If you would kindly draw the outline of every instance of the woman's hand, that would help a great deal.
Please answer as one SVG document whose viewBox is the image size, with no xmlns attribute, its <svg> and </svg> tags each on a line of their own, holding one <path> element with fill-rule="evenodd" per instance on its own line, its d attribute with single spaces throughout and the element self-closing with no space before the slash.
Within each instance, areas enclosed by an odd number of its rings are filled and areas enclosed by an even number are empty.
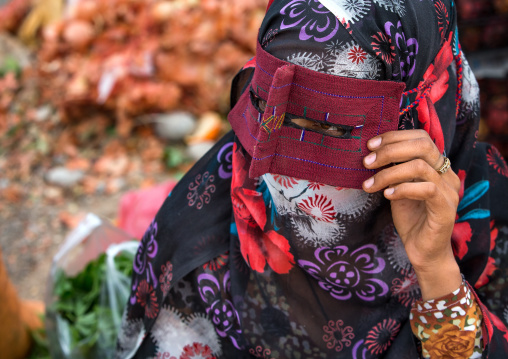
<svg viewBox="0 0 508 359">
<path fill-rule="evenodd" d="M 363 187 L 366 192 L 373 193 L 384 189 L 384 195 L 391 203 L 393 221 L 418 278 L 424 300 L 436 298 L 450 293 L 460 286 L 461 280 L 460 271 L 453 254 L 451 239 L 459 198 L 460 179 L 451 169 L 441 175 L 437 170 L 444 164 L 444 159 L 427 133 L 422 130 L 409 130 L 388 132 L 373 138 L 367 144 L 372 153 L 364 158 L 364 166 L 369 169 L 375 169 L 392 164 L 364 182 Z"/>
</svg>

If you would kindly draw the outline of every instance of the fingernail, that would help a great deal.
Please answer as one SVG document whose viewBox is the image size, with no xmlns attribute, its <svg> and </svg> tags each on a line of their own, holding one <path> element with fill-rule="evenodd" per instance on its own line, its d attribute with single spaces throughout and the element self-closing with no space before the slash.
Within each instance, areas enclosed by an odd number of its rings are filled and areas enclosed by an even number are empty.
<svg viewBox="0 0 508 359">
<path fill-rule="evenodd" d="M 366 157 L 365 158 L 365 164 L 367 165 L 371 165 L 376 159 L 376 153 L 372 153 L 370 154 Z"/>
<path fill-rule="evenodd" d="M 381 143 L 382 139 L 379 137 L 377 138 L 371 139 L 369 142 L 370 149 L 371 148 L 373 149 L 379 147 Z"/>
<path fill-rule="evenodd" d="M 395 188 L 389 188 L 385 190 L 385 195 L 388 195 L 389 196 L 393 194 L 395 190 Z"/>
<path fill-rule="evenodd" d="M 373 187 L 372 186 L 374 183 L 374 178 L 370 178 L 364 182 L 364 187 L 367 188 Z"/>
</svg>

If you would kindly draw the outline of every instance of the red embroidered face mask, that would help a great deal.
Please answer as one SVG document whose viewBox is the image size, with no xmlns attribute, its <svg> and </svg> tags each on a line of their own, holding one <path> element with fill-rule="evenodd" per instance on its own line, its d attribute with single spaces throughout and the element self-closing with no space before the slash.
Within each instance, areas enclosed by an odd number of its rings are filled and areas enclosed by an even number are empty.
<svg viewBox="0 0 508 359">
<path fill-rule="evenodd" d="M 367 147 L 367 140 L 384 132 L 397 130 L 400 101 L 405 84 L 399 82 L 356 79 L 325 74 L 283 61 L 269 54 L 258 44 L 255 71 L 249 88 L 242 95 L 228 117 L 233 129 L 243 146 L 252 158 L 249 173 L 250 178 L 258 177 L 266 173 L 279 174 L 341 187 L 360 189 L 363 182 L 377 171 L 366 169 L 361 160 L 370 152 Z"/>
</svg>

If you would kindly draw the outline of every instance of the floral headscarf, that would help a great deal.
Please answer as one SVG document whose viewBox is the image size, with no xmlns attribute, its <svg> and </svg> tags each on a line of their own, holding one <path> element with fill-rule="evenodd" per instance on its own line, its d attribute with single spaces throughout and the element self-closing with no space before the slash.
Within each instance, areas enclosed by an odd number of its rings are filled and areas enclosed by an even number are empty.
<svg viewBox="0 0 508 359">
<path fill-rule="evenodd" d="M 252 155 L 244 140 L 231 131 L 187 173 L 161 208 L 141 242 L 136 260 L 131 299 L 125 313 L 117 354 L 117 358 L 252 358 L 419 358 L 420 351 L 409 324 L 410 307 L 419 297 L 418 283 L 401 241 L 394 228 L 389 203 L 379 194 L 370 195 L 360 190 L 335 186 L 306 178 L 295 178 L 269 170 L 260 177 L 250 177 Z M 402 1 L 380 0 L 287 0 L 272 2 L 259 32 L 259 48 L 285 62 L 321 73 L 350 78 L 403 82 L 405 88 L 399 106 L 398 129 L 425 128 L 441 151 L 449 157 L 462 184 L 456 224 L 452 239 L 456 257 L 466 281 L 477 289 L 476 294 L 483 316 L 483 357 L 502 358 L 507 350 L 508 290 L 504 280 L 508 266 L 505 256 L 508 237 L 507 184 L 508 167 L 495 148 L 475 141 L 478 122 L 478 86 L 457 42 L 455 3 L 443 0 Z M 235 132 L 242 132 L 236 113 L 247 97 L 252 103 L 251 87 L 260 68 L 253 59 L 233 82 L 231 120 Z M 261 117 L 258 113 L 245 118 L 252 122 Z"/>
</svg>

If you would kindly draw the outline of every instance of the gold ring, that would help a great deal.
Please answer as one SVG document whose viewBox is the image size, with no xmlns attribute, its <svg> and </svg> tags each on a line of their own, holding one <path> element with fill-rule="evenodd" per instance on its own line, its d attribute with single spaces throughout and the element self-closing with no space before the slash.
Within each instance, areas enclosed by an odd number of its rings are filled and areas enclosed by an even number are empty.
<svg viewBox="0 0 508 359">
<path fill-rule="evenodd" d="M 450 160 L 446 157 L 443 156 L 444 160 L 444 162 L 442 166 L 440 168 L 436 170 L 438 173 L 443 174 L 447 172 L 451 166 L 451 164 Z"/>
</svg>

